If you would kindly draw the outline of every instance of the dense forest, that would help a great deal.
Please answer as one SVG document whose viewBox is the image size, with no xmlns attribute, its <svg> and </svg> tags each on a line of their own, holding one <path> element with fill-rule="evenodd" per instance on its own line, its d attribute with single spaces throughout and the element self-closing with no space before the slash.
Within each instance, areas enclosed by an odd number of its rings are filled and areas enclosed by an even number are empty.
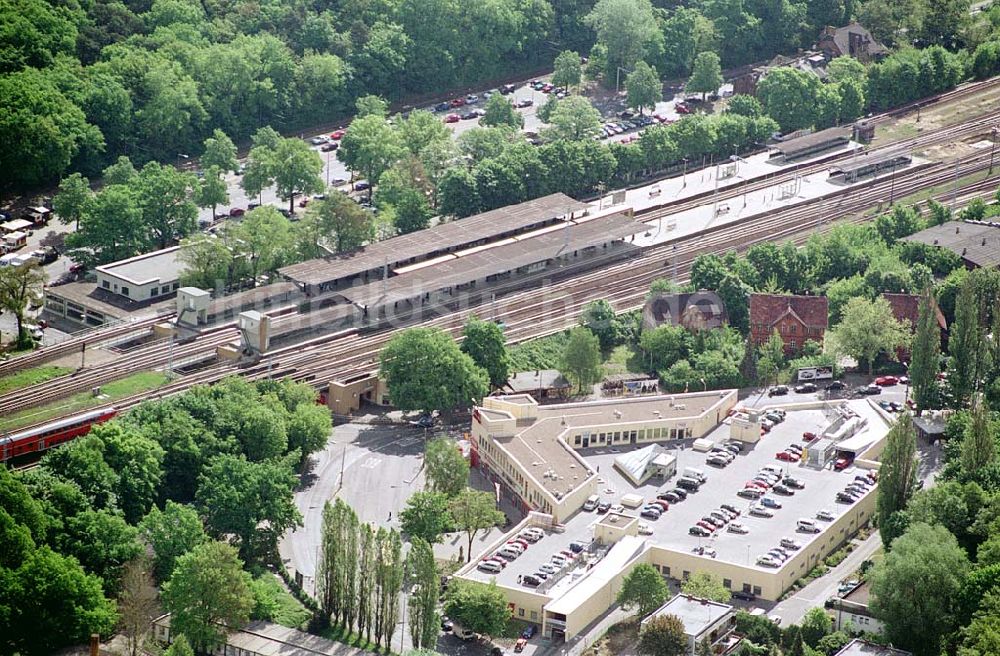
<svg viewBox="0 0 1000 656">
<path fill-rule="evenodd" d="M 989 41 L 991 26 L 968 20 L 968 0 L 926 2 L 922 0 L 791 2 L 787 0 L 701 0 L 683 5 L 642 0 L 494 0 L 485 3 L 450 0 L 348 0 L 332 2 L 231 0 L 202 3 L 189 0 L 3 0 L 0 4 L 0 128 L 5 136 L 0 146 L 4 190 L 19 190 L 54 181 L 70 170 L 92 175 L 125 154 L 138 164 L 153 159 L 172 164 L 199 153 L 199 144 L 217 128 L 239 142 L 268 124 L 285 132 L 346 117 L 358 96 L 374 94 L 393 100 L 438 93 L 549 66 L 559 51 L 587 52 L 607 69 L 643 59 L 666 77 L 688 75 L 698 52 L 717 50 L 723 66 L 736 66 L 813 44 L 820 28 L 856 17 L 866 20 L 878 37 L 897 46 L 901 34 L 920 45 L 940 44 L 952 50 Z M 995 69 L 997 48 L 991 47 L 980 67 L 983 72 Z"/>
</svg>

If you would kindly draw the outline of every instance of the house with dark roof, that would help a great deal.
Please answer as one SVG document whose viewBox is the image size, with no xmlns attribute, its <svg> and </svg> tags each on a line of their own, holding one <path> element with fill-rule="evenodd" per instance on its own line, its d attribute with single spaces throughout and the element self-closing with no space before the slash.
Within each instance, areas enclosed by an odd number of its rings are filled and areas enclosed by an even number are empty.
<svg viewBox="0 0 1000 656">
<path fill-rule="evenodd" d="M 724 303 L 714 291 L 700 290 L 692 293 L 664 294 L 653 294 L 644 306 L 642 314 L 644 329 L 651 329 L 664 325 L 681 326 L 693 332 L 718 328 L 727 324 L 728 319 Z"/>
<path fill-rule="evenodd" d="M 825 27 L 820 35 L 816 48 L 824 53 L 829 60 L 841 56 L 850 56 L 864 63 L 880 60 L 888 54 L 888 50 L 872 36 L 868 29 L 856 22 L 852 22 L 844 27 L 836 28 L 829 26 Z"/>
<path fill-rule="evenodd" d="M 784 342 L 786 356 L 796 355 L 808 339 L 822 344 L 828 324 L 828 299 L 824 296 L 806 296 L 759 294 L 751 294 L 749 315 L 751 338 L 756 346 L 765 343 L 776 330 Z"/>
<path fill-rule="evenodd" d="M 911 334 L 915 333 L 919 317 L 920 295 L 895 293 L 883 293 L 882 296 L 889 302 L 894 318 L 902 322 L 908 322 Z M 942 336 L 947 329 L 946 319 L 932 296 L 931 302 Z M 897 349 L 897 359 L 901 362 L 907 361 L 909 357 L 909 349 L 901 347 Z"/>
</svg>

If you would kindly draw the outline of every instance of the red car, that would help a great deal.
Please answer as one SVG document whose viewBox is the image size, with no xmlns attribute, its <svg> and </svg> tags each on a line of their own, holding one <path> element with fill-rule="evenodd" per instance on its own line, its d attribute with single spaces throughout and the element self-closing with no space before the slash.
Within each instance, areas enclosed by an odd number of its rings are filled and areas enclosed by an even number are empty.
<svg viewBox="0 0 1000 656">
<path fill-rule="evenodd" d="M 460 115 L 452 113 L 447 115 L 443 119 L 445 123 L 457 123 L 460 119 Z"/>
<path fill-rule="evenodd" d="M 752 480 L 745 483 L 745 488 L 753 488 L 765 491 L 769 488 L 763 481 Z"/>
<path fill-rule="evenodd" d="M 814 440 L 817 439 L 817 435 L 813 432 L 805 432 L 804 431 L 803 436 L 804 441 L 809 442 Z"/>
<path fill-rule="evenodd" d="M 787 451 L 783 451 L 776 454 L 776 458 L 782 461 L 793 462 L 798 460 L 798 456 L 792 453 Z"/>
<path fill-rule="evenodd" d="M 887 376 L 882 376 L 875 379 L 875 384 L 883 387 L 896 385 L 900 381 L 897 377 L 889 375 Z"/>
<path fill-rule="evenodd" d="M 834 471 L 841 471 L 847 468 L 851 464 L 851 460 L 848 458 L 839 458 L 834 465 Z"/>
<path fill-rule="evenodd" d="M 688 105 L 682 102 L 677 102 L 674 107 L 677 112 L 681 114 L 690 114 L 691 110 Z"/>
<path fill-rule="evenodd" d="M 658 499 L 653 499 L 655 500 L 649 501 L 650 505 L 656 505 L 662 508 L 665 513 L 669 508 L 669 504 L 666 501 Z"/>
<path fill-rule="evenodd" d="M 229 217 L 242 217 L 245 213 L 245 209 L 236 207 L 238 208 L 232 208 L 229 213 Z"/>
<path fill-rule="evenodd" d="M 456 98 L 449 102 L 452 108 L 458 108 L 464 106 L 466 102 L 464 98 Z"/>
<path fill-rule="evenodd" d="M 346 130 L 341 129 L 337 130 L 330 134 L 330 138 L 334 140 L 339 140 L 343 138 L 346 134 Z"/>
<path fill-rule="evenodd" d="M 711 533 L 714 533 L 717 529 L 717 527 L 710 523 L 703 520 L 698 521 L 696 525 L 702 528 Z"/>
<path fill-rule="evenodd" d="M 553 91 L 554 87 L 551 83 L 547 83 L 541 88 L 541 92 L 545 93 L 549 93 Z"/>
</svg>

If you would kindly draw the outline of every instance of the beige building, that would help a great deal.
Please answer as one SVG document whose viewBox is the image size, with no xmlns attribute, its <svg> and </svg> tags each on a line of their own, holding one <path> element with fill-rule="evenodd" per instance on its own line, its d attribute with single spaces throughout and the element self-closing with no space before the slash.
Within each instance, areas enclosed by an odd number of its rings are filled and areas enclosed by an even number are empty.
<svg viewBox="0 0 1000 656">
<path fill-rule="evenodd" d="M 725 641 L 735 626 L 735 608 L 730 605 L 679 593 L 641 622 L 642 626 L 656 617 L 672 615 L 681 620 L 688 643 L 687 653 L 693 656 L 698 646 L 706 640 L 714 648 Z"/>
<path fill-rule="evenodd" d="M 752 551 L 722 552 L 716 557 L 700 556 L 683 527 L 650 535 L 640 534 L 641 519 L 637 510 L 614 509 L 605 514 L 576 513 L 590 495 L 602 492 L 597 471 L 576 450 L 599 445 L 611 448 L 705 436 L 717 427 L 737 401 L 736 390 L 728 391 L 540 406 L 528 394 L 488 398 L 474 410 L 471 435 L 474 459 L 486 474 L 515 497 L 529 511 L 526 520 L 492 544 L 456 574 L 460 577 L 478 581 L 494 580 L 507 597 L 516 618 L 540 624 L 543 635 L 559 640 L 573 639 L 612 608 L 625 576 L 639 563 L 648 563 L 664 576 L 683 581 L 696 572 L 706 571 L 717 575 L 729 591 L 749 593 L 764 601 L 774 601 L 866 523 L 874 512 L 877 493 L 875 488 L 831 521 L 821 522 L 821 532 L 800 539 L 801 544 L 779 568 L 758 565 Z M 477 570 L 480 559 L 487 556 L 528 525 L 543 528 L 545 537 L 498 575 Z M 552 554 L 566 549 L 572 539 L 589 545 L 562 573 L 532 588 L 522 583 L 520 575 L 528 575 Z M 822 475 L 836 476 L 827 492 L 831 494 L 839 481 L 853 480 L 853 474 L 826 472 Z M 795 535 L 795 515 L 785 515 L 787 535 Z M 782 528 L 771 529 L 776 544 Z"/>
<path fill-rule="evenodd" d="M 531 395 L 523 394 L 485 398 L 481 406 L 474 409 L 471 432 L 475 463 L 494 481 L 506 487 L 525 508 L 548 514 L 558 523 L 575 513 L 596 489 L 597 477 L 588 464 L 575 450 L 589 447 L 642 444 L 703 436 L 716 427 L 736 403 L 737 390 L 706 392 L 540 406 Z"/>
</svg>

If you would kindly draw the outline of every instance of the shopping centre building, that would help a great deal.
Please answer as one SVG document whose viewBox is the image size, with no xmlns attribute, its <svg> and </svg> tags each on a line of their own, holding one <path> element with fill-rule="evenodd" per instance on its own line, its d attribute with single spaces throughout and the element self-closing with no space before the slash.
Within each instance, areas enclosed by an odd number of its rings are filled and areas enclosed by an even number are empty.
<svg viewBox="0 0 1000 656">
<path fill-rule="evenodd" d="M 706 466 L 706 453 L 690 447 L 699 437 L 717 444 L 748 435 L 744 424 L 727 417 L 738 401 L 736 390 L 540 406 L 529 394 L 487 398 L 474 412 L 471 431 L 474 461 L 503 494 L 519 502 L 528 514 L 524 521 L 487 548 L 457 573 L 459 577 L 482 582 L 495 581 L 506 595 L 515 618 L 540 624 L 543 634 L 555 640 L 571 640 L 613 607 L 624 577 L 639 563 L 649 563 L 665 577 L 682 580 L 702 570 L 717 575 L 730 591 L 773 602 L 867 522 L 874 510 L 877 485 L 850 504 L 837 504 L 837 493 L 878 463 L 858 457 L 855 465 L 842 472 L 800 461 L 794 464 L 775 460 L 775 453 L 801 440 L 803 432 L 820 430 L 837 416 L 837 408 L 819 403 L 789 409 L 788 419 L 758 440 L 746 440 L 741 454 L 726 467 Z M 664 487 L 674 488 L 675 479 L 637 482 L 615 467 L 616 458 L 656 442 L 675 460 L 678 477 L 694 468 L 705 473 L 707 481 L 685 501 L 675 503 L 658 519 L 640 517 L 640 507 L 629 508 L 628 500 L 648 502 Z M 784 507 L 763 518 L 748 515 L 751 503 L 735 494 L 764 466 L 781 466 L 784 476 L 794 476 L 805 487 L 796 495 L 774 497 Z M 498 572 L 480 570 L 478 564 L 529 525 L 543 529 L 544 536 Z M 737 507 L 749 535 L 721 530 L 706 538 L 689 534 L 689 528 L 724 502 Z M 863 400 L 856 409 L 865 420 L 872 452 L 879 448 L 889 425 Z M 545 571 L 554 555 L 571 551 L 571 543 L 587 546 L 539 584 L 526 584 L 538 570 Z M 778 566 L 759 565 L 758 557 L 790 539 L 797 545 Z M 585 503 L 592 495 L 615 505 L 606 513 L 584 510 Z M 816 533 L 799 531 L 799 520 L 822 515 L 829 519 L 815 521 Z"/>
</svg>

